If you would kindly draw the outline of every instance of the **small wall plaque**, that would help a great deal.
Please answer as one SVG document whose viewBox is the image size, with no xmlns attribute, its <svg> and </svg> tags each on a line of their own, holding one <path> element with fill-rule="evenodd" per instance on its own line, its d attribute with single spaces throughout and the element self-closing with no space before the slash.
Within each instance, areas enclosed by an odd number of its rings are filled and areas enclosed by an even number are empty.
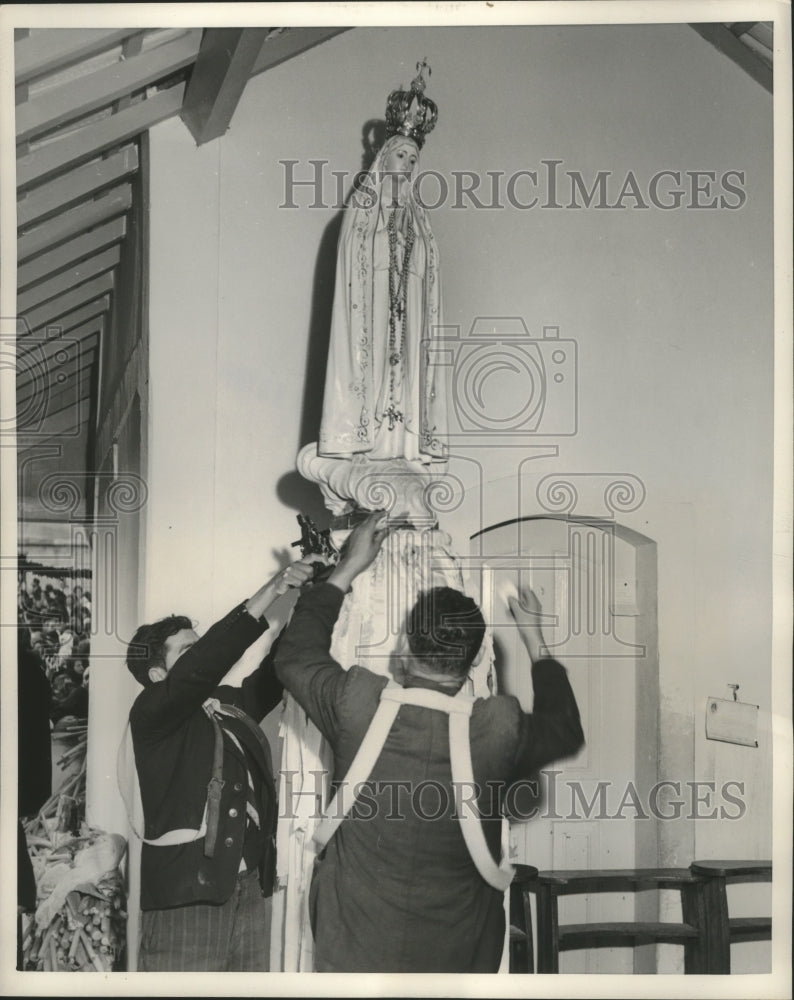
<svg viewBox="0 0 794 1000">
<path fill-rule="evenodd" d="M 706 735 L 707 739 L 754 747 L 758 747 L 757 736 L 758 706 L 733 700 L 709 697 L 706 706 Z"/>
</svg>

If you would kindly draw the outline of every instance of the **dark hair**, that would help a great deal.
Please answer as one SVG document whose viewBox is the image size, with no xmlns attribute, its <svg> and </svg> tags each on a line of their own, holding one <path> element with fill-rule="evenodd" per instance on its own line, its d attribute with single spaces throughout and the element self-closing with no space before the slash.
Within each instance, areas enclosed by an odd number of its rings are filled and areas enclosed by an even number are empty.
<svg viewBox="0 0 794 1000">
<path fill-rule="evenodd" d="M 135 633 L 127 648 L 126 663 L 128 668 L 133 675 L 142 685 L 147 686 L 151 681 L 148 675 L 149 668 L 164 665 L 164 646 L 167 639 L 178 632 L 193 627 L 191 619 L 185 616 L 172 615 L 154 623 L 140 626 Z"/>
<path fill-rule="evenodd" d="M 481 647 L 485 632 L 485 624 L 481 611 L 474 601 L 459 591 L 449 587 L 436 587 L 420 594 L 406 621 L 406 631 L 409 648 L 413 656 L 432 669 L 455 678 L 464 678 Z"/>
</svg>

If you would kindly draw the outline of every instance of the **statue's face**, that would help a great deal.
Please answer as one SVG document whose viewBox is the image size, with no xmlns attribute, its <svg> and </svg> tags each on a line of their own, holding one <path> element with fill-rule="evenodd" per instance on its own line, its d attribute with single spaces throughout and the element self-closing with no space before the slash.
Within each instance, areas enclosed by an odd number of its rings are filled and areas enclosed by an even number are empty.
<svg viewBox="0 0 794 1000">
<path fill-rule="evenodd" d="M 390 148 L 383 158 L 382 167 L 384 173 L 396 175 L 404 175 L 409 178 L 414 171 L 419 161 L 419 153 L 416 144 L 408 138 L 400 141 Z"/>
</svg>

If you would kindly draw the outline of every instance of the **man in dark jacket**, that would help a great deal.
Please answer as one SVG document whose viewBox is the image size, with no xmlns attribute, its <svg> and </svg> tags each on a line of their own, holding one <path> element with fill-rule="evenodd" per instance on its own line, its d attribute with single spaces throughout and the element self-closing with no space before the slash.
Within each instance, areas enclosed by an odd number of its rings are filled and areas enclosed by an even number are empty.
<svg viewBox="0 0 794 1000">
<path fill-rule="evenodd" d="M 127 667 L 144 687 L 130 710 L 130 727 L 144 820 L 141 872 L 142 919 L 139 967 L 142 971 L 267 971 L 269 964 L 269 921 L 275 859 L 276 793 L 268 744 L 258 724 L 282 699 L 282 688 L 273 671 L 274 647 L 240 687 L 218 686 L 231 668 L 268 627 L 264 613 L 289 587 L 299 587 L 312 576 L 311 556 L 287 567 L 199 638 L 188 618 L 176 616 L 139 628 L 129 645 Z"/>
<path fill-rule="evenodd" d="M 503 809 L 516 782 L 532 779 L 545 764 L 575 754 L 584 743 L 577 706 L 564 668 L 545 654 L 538 616 L 541 608 L 530 591 L 523 595 L 524 607 L 511 597 L 510 607 L 533 665 L 534 711 L 526 714 L 513 696 L 468 700 L 460 691 L 481 646 L 486 626 L 474 601 L 445 586 L 421 594 L 399 639 L 396 671 L 402 686 L 355 664 L 347 672 L 329 655 L 331 636 L 342 602 L 354 578 L 374 561 L 387 530 L 380 515 L 372 515 L 352 532 L 341 560 L 326 581 L 302 594 L 275 658 L 277 675 L 329 741 L 333 752 L 337 797 L 314 839 L 327 843 L 317 862 L 309 896 L 317 972 L 498 972 L 505 937 L 504 890 L 510 879 L 509 865 L 498 865 Z M 474 797 L 477 811 L 466 806 Z"/>
</svg>

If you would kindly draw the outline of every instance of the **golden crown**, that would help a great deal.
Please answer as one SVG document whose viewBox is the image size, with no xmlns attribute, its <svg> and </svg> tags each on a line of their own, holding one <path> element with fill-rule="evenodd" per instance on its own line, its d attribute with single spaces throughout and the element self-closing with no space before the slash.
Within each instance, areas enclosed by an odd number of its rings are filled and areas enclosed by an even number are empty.
<svg viewBox="0 0 794 1000">
<path fill-rule="evenodd" d="M 413 80 L 409 91 L 395 90 L 389 96 L 386 109 L 386 136 L 403 135 L 413 140 L 420 150 L 423 146 L 425 137 L 435 126 L 438 116 L 438 108 L 432 100 L 424 96 L 425 85 L 424 69 L 430 77 L 431 69 L 425 59 L 417 64 L 418 74 Z"/>
</svg>

